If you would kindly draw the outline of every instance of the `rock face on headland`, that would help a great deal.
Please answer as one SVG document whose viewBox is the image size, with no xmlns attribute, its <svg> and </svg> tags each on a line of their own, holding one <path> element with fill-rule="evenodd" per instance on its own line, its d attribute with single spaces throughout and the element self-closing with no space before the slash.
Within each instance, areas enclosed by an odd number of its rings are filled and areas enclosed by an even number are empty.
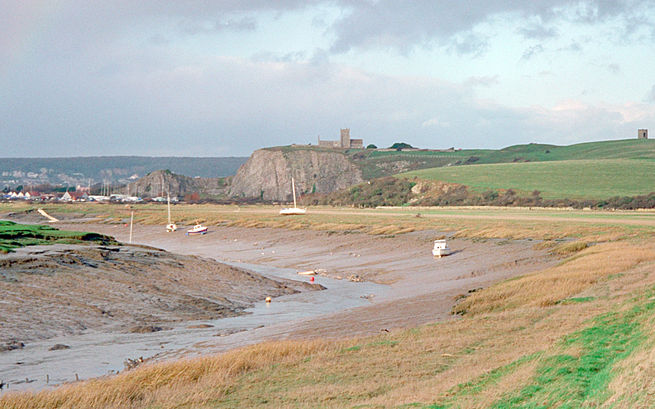
<svg viewBox="0 0 655 409">
<path fill-rule="evenodd" d="M 361 170 L 342 152 L 336 151 L 305 149 L 261 149 L 254 152 L 246 163 L 240 167 L 233 180 L 228 194 L 233 197 L 265 200 L 286 201 L 292 199 L 291 178 L 294 177 L 297 195 L 308 193 L 329 193 L 364 181 Z"/>
<path fill-rule="evenodd" d="M 182 175 L 175 174 L 168 170 L 157 170 L 128 185 L 128 192 L 132 195 L 147 198 L 160 196 L 164 198 L 168 192 L 172 196 L 183 196 L 187 194 L 196 193 L 215 195 L 223 193 L 225 186 L 225 179 L 219 178 L 194 178 Z"/>
</svg>

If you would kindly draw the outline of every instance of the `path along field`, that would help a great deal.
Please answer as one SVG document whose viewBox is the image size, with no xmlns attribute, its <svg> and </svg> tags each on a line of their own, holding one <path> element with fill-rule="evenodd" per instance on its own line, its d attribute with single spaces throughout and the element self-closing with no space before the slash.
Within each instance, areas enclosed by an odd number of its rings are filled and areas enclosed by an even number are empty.
<svg viewBox="0 0 655 409">
<path fill-rule="evenodd" d="M 192 224 L 196 219 L 208 224 L 326 230 L 336 232 L 360 231 L 378 235 L 397 235 L 416 230 L 431 229 L 475 240 L 487 238 L 533 238 L 537 245 L 552 249 L 562 259 L 554 267 L 507 281 L 465 296 L 453 307 L 460 319 L 382 333 L 378 336 L 330 341 L 290 341 L 261 344 L 219 355 L 142 367 L 115 377 L 80 383 L 38 394 L 6 395 L 0 399 L 0 406 L 11 408 L 63 407 L 116 408 L 319 407 L 430 407 L 607 407 L 620 408 L 655 406 L 654 364 L 655 330 L 655 246 L 652 242 L 655 214 L 642 212 L 602 213 L 575 211 L 513 209 L 310 209 L 310 215 L 301 219 L 287 219 L 277 216 L 273 207 L 174 206 L 174 217 L 178 223 Z M 125 210 L 117 206 L 93 206 L 58 207 L 76 215 L 100 214 L 94 222 L 125 219 Z M 164 206 L 136 206 L 136 218 L 142 224 L 160 224 L 165 218 Z M 13 206 L 0 211 L 24 211 L 27 207 Z"/>
</svg>

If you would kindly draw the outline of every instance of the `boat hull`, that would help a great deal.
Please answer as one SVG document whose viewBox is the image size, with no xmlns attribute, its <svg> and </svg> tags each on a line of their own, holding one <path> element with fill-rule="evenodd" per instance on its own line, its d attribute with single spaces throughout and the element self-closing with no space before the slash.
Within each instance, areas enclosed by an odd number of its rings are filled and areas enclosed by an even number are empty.
<svg viewBox="0 0 655 409">
<path fill-rule="evenodd" d="M 207 233 L 208 229 L 207 227 L 199 225 L 195 226 L 191 229 L 186 232 L 186 235 L 203 235 Z"/>
<path fill-rule="evenodd" d="M 305 215 L 307 210 L 306 209 L 296 208 L 285 208 L 280 210 L 280 215 Z"/>
<path fill-rule="evenodd" d="M 446 249 L 434 249 L 433 248 L 432 253 L 434 257 L 438 258 L 449 255 L 451 254 L 451 250 L 448 248 L 444 248 Z"/>
</svg>

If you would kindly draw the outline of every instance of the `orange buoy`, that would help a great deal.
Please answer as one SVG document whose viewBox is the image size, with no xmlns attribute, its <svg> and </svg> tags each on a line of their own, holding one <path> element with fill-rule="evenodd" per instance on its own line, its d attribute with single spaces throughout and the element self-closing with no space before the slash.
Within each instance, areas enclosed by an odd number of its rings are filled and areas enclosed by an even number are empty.
<svg viewBox="0 0 655 409">
<path fill-rule="evenodd" d="M 270 296 L 266 297 L 265 301 L 267 302 L 265 303 L 270 303 L 272 300 Z"/>
</svg>

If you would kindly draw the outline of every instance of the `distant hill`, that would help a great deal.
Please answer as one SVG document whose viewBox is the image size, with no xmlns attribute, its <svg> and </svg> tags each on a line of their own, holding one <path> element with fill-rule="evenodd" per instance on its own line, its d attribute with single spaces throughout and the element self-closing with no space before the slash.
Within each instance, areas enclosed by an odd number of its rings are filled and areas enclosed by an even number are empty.
<svg viewBox="0 0 655 409">
<path fill-rule="evenodd" d="M 437 151 L 433 150 L 371 151 L 366 153 L 368 161 L 397 161 L 402 160 L 411 161 L 432 161 L 440 163 L 432 167 L 467 164 L 498 163 L 537 161 L 579 160 L 586 159 L 655 159 L 655 139 L 627 139 L 584 143 L 562 146 L 535 143 L 510 146 L 499 150 L 483 149 L 470 149 Z"/>
<path fill-rule="evenodd" d="M 408 148 L 399 150 L 353 149 L 336 149 L 314 146 L 296 145 L 265 148 L 256 152 L 237 174 L 228 192 L 231 197 L 270 200 L 287 200 L 290 196 L 290 177 L 294 175 L 297 190 L 302 194 L 315 193 L 330 193 L 371 179 L 400 174 L 466 185 L 476 190 L 510 188 L 528 193 L 540 189 L 544 198 L 606 198 L 611 196 L 648 194 L 655 189 L 650 183 L 655 163 L 655 140 L 630 139 L 587 143 L 564 146 L 541 144 L 515 145 L 498 150 L 482 149 L 459 150 L 455 149 L 433 150 Z M 576 163 L 565 163 L 561 161 L 587 161 Z M 605 164 L 597 169 L 599 161 Z"/>
<path fill-rule="evenodd" d="M 0 188 L 5 185 L 49 183 L 54 184 L 84 185 L 99 182 L 126 183 L 159 169 L 168 169 L 175 173 L 195 177 L 225 177 L 236 174 L 237 169 L 249 158 L 243 157 L 221 157 L 205 158 L 183 157 L 149 157 L 127 156 L 105 156 L 97 157 L 43 158 L 0 158 Z"/>
</svg>

